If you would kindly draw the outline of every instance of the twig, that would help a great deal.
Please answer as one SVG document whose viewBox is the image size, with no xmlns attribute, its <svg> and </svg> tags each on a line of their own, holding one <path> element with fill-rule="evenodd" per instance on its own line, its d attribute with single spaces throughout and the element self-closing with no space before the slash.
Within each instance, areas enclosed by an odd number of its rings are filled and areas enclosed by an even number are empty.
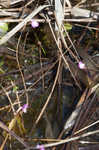
<svg viewBox="0 0 99 150">
<path fill-rule="evenodd" d="M 61 140 L 58 142 L 48 144 L 44 144 L 43 147 L 46 148 L 56 146 L 70 142 L 78 140 L 82 138 L 87 137 L 91 135 L 93 135 L 99 133 L 99 130 L 94 131 L 88 132 L 79 136 L 73 137 L 68 139 L 62 140 Z M 36 147 L 30 147 L 25 149 L 24 150 L 40 149 Z"/>
<path fill-rule="evenodd" d="M 59 64 L 57 72 L 53 86 L 51 91 L 48 97 L 46 102 L 41 111 L 35 123 L 37 124 L 39 121 L 45 110 L 48 104 L 53 93 L 54 89 L 55 88 L 58 77 L 59 76 L 60 66 L 61 61 L 59 61 Z"/>
<path fill-rule="evenodd" d="M 75 132 L 74 135 L 79 133 L 95 125 L 99 123 L 99 120 L 97 120 L 97 121 L 81 129 Z"/>
<path fill-rule="evenodd" d="M 7 96 L 11 106 L 12 110 L 15 116 L 15 110 L 13 106 L 13 104 L 9 95 L 5 88 L 1 85 L 0 85 L 6 95 Z"/>
<path fill-rule="evenodd" d="M 67 22 L 96 22 L 98 21 L 91 18 L 86 18 L 84 19 L 65 19 L 62 21 Z"/>
<path fill-rule="evenodd" d="M 43 9 L 50 6 L 51 5 L 42 5 L 44 6 L 40 6 L 29 15 L 20 23 L 10 31 L 4 36 L 0 39 L 0 45 L 4 44 L 6 42 L 16 33 L 25 25 L 30 21 L 31 21 L 31 19 Z"/>
<path fill-rule="evenodd" d="M 16 139 L 23 145 L 24 145 L 24 147 L 28 148 L 27 144 L 23 141 L 23 139 L 16 135 L 13 131 L 9 130 L 9 129 L 4 123 L 0 121 L 0 128 L 4 129 L 6 131 L 12 136 Z"/>
<path fill-rule="evenodd" d="M 27 90 L 26 88 L 24 76 L 22 72 L 22 68 L 21 70 L 19 59 L 18 54 L 19 47 L 18 49 L 19 45 L 19 43 L 21 39 L 21 35 L 20 35 L 17 46 L 16 53 L 16 57 L 18 66 L 22 79 L 25 91 L 26 98 L 26 102 L 28 105 L 29 101 Z"/>
</svg>

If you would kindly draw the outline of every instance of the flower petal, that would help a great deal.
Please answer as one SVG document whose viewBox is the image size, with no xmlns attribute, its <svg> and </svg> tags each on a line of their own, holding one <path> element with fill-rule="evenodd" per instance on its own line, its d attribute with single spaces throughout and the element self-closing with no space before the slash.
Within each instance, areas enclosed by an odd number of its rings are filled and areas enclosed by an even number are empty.
<svg viewBox="0 0 99 150">
<path fill-rule="evenodd" d="M 22 107 L 22 110 L 25 114 L 27 112 L 28 104 L 24 104 Z"/>
<path fill-rule="evenodd" d="M 42 146 L 44 145 L 37 145 L 37 148 L 41 150 L 45 150 L 46 149 Z"/>
<path fill-rule="evenodd" d="M 78 64 L 78 67 L 81 69 L 85 69 L 86 68 L 85 65 L 81 60 Z"/>
<path fill-rule="evenodd" d="M 32 19 L 31 22 L 31 24 L 33 28 L 37 28 L 39 25 L 39 24 L 36 20 Z"/>
</svg>

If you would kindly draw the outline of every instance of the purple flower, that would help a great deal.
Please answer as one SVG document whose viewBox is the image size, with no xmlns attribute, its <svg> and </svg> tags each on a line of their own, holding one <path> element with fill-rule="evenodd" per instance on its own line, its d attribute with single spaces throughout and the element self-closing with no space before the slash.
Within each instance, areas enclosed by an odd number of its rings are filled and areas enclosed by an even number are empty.
<svg viewBox="0 0 99 150">
<path fill-rule="evenodd" d="M 78 66 L 80 69 L 86 69 L 85 64 L 81 61 L 79 61 Z"/>
<path fill-rule="evenodd" d="M 44 146 L 42 145 L 37 145 L 37 148 L 41 150 L 45 150 Z"/>
<path fill-rule="evenodd" d="M 39 24 L 36 20 L 32 19 L 31 22 L 31 24 L 33 28 L 37 28 L 39 25 Z"/>
<path fill-rule="evenodd" d="M 22 107 L 22 110 L 25 114 L 27 112 L 28 104 L 24 104 Z"/>
</svg>

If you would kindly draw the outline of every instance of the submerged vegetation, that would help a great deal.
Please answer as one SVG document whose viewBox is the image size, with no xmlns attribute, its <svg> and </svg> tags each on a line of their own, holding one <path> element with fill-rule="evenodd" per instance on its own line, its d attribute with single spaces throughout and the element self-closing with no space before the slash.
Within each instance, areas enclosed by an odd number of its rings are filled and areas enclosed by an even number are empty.
<svg viewBox="0 0 99 150">
<path fill-rule="evenodd" d="M 0 150 L 28 150 L 37 149 L 44 150 L 48 149 L 53 150 L 88 150 L 99 149 L 99 130 L 98 126 L 99 122 L 99 4 L 98 0 L 43 0 L 39 1 L 33 0 L 0 0 Z"/>
</svg>

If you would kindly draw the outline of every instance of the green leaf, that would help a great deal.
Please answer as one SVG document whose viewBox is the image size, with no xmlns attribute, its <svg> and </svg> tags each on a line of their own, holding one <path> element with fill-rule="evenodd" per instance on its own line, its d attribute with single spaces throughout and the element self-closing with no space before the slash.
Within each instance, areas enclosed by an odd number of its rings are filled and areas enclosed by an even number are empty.
<svg viewBox="0 0 99 150">
<path fill-rule="evenodd" d="M 0 73 L 5 73 L 1 67 L 0 69 Z"/>
<path fill-rule="evenodd" d="M 17 121 L 17 124 L 21 135 L 23 135 L 27 132 L 26 131 L 24 127 L 24 124 L 22 123 L 24 123 L 21 117 L 20 116 L 19 114 L 17 118 L 16 117 Z"/>
<path fill-rule="evenodd" d="M 8 24 L 4 22 L 0 22 L 0 36 L 3 36 L 8 30 Z"/>
<path fill-rule="evenodd" d="M 4 63 L 2 60 L 0 63 L 0 66 L 1 68 Z"/>
<path fill-rule="evenodd" d="M 44 54 L 45 56 L 46 54 L 46 52 L 42 46 L 42 50 Z"/>
<path fill-rule="evenodd" d="M 16 92 L 18 90 L 18 86 L 14 86 L 13 88 L 13 92 Z"/>
<path fill-rule="evenodd" d="M 72 29 L 72 25 L 68 23 L 67 23 L 65 24 L 64 25 L 65 29 L 68 31 Z"/>
</svg>

